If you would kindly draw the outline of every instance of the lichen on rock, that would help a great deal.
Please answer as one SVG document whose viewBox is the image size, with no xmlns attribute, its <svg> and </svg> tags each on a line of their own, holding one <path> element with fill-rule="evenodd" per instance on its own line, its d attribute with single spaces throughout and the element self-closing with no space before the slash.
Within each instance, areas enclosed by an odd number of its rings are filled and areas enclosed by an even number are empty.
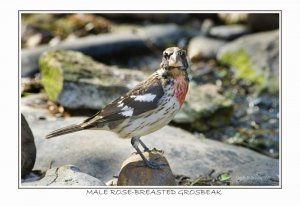
<svg viewBox="0 0 300 206">
<path fill-rule="evenodd" d="M 263 32 L 255 34 L 247 35 L 240 38 L 225 45 L 218 53 L 217 57 L 220 62 L 229 65 L 235 69 L 235 73 L 234 74 L 237 79 L 244 79 L 249 81 L 255 84 L 257 89 L 257 93 L 260 93 L 262 91 L 266 91 L 272 93 L 277 93 L 279 89 L 279 56 L 279 31 L 277 30 L 267 32 Z"/>
</svg>

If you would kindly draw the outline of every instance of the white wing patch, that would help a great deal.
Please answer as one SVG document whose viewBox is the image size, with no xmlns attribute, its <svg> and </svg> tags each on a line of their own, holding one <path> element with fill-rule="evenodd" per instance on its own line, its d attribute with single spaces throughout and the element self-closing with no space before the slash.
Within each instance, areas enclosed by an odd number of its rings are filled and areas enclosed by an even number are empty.
<svg viewBox="0 0 300 206">
<path fill-rule="evenodd" d="M 134 98 L 135 101 L 146 102 L 152 102 L 156 96 L 157 95 L 149 93 L 147 94 L 146 94 L 135 96 L 135 100 Z"/>
<path fill-rule="evenodd" d="M 122 111 L 133 110 L 133 108 L 126 106 L 121 109 Z"/>
<path fill-rule="evenodd" d="M 120 114 L 126 117 L 128 117 L 132 116 L 133 112 L 133 110 L 129 110 L 125 111 L 120 113 Z"/>
<path fill-rule="evenodd" d="M 121 109 L 123 112 L 119 113 L 122 115 L 126 117 L 128 117 L 132 116 L 134 109 L 130 107 L 126 106 Z"/>
</svg>

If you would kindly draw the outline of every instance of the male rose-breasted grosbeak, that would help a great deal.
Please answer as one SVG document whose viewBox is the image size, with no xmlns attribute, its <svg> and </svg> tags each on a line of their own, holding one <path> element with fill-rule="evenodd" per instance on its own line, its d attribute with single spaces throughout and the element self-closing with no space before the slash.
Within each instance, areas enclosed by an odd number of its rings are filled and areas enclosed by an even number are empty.
<svg viewBox="0 0 300 206">
<path fill-rule="evenodd" d="M 181 107 L 184 101 L 188 88 L 189 79 L 187 70 L 189 66 L 186 57 L 186 52 L 178 47 L 172 47 L 166 49 L 163 53 L 163 57 L 159 69 L 148 78 L 126 93 L 105 107 L 93 116 L 78 124 L 71 125 L 48 134 L 46 138 L 50 138 L 61 135 L 87 129 L 96 129 L 113 131 L 123 138 L 131 138 L 131 143 L 146 165 L 152 168 L 159 168 L 160 165 L 145 158 L 138 146 L 141 144 L 145 151 L 149 151 L 148 147 L 139 138 L 153 132 L 165 126 L 172 120 L 176 113 Z"/>
</svg>

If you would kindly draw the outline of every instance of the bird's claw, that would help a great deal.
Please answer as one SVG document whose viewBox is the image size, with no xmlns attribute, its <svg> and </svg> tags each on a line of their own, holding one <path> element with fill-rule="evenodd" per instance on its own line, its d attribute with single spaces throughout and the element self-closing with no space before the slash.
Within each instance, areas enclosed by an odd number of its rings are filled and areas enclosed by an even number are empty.
<svg viewBox="0 0 300 206">
<path fill-rule="evenodd" d="M 146 161 L 141 162 L 136 166 L 142 166 L 140 167 L 145 166 L 146 166 L 153 169 L 162 169 L 162 167 L 168 165 L 165 163 L 157 163 L 153 161 L 148 160 Z"/>
<path fill-rule="evenodd" d="M 157 163 L 153 161 L 150 161 L 146 163 L 147 166 L 153 169 L 161 169 L 162 167 L 168 165 L 165 163 Z"/>
<path fill-rule="evenodd" d="M 151 151 L 157 152 L 163 154 L 164 154 L 164 151 L 163 150 L 159 150 L 155 148 L 154 147 Z"/>
</svg>

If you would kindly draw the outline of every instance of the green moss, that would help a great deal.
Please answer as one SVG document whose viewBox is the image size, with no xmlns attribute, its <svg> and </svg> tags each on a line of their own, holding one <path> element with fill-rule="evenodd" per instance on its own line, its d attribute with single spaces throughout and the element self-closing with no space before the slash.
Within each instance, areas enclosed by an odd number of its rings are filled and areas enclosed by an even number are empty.
<svg viewBox="0 0 300 206">
<path fill-rule="evenodd" d="M 79 77 L 80 78 L 91 78 L 92 76 L 90 71 L 85 72 L 84 68 L 88 68 L 89 65 L 95 65 L 94 61 L 90 58 L 78 52 L 57 50 L 51 50 L 53 51 L 48 51 L 41 55 L 39 62 L 42 79 L 42 83 L 46 92 L 48 95 L 49 99 L 53 100 L 57 100 L 60 93 L 63 87 L 63 80 L 73 81 L 77 81 Z"/>
<path fill-rule="evenodd" d="M 41 82 L 50 100 L 57 100 L 59 94 L 62 89 L 63 85 L 63 72 L 59 63 L 58 62 L 54 62 L 52 58 L 45 53 L 40 57 L 39 63 L 41 74 Z"/>
<path fill-rule="evenodd" d="M 266 85 L 265 79 L 265 75 L 262 73 L 256 72 L 258 71 L 254 69 L 249 56 L 245 51 L 244 49 L 238 49 L 240 50 L 224 53 L 221 57 L 221 62 L 232 65 L 233 66 L 237 69 L 235 75 L 238 78 L 250 80 L 252 82 L 256 84 L 261 88 L 264 88 Z"/>
</svg>

